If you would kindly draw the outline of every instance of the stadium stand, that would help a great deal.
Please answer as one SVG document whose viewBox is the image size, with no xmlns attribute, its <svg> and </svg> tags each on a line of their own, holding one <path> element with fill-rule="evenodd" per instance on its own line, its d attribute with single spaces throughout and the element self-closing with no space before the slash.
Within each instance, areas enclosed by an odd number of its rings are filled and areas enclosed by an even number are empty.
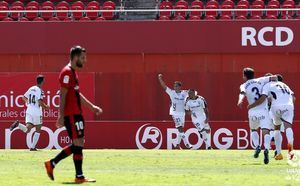
<svg viewBox="0 0 300 186">
<path fill-rule="evenodd" d="M 139 14 L 137 12 L 135 17 L 130 15 L 130 13 L 124 13 L 120 16 L 120 12 L 101 12 L 101 10 L 118 10 L 127 9 L 129 10 L 133 8 L 140 9 L 157 9 L 156 15 L 154 18 L 149 14 L 144 14 L 143 19 L 153 19 L 156 17 L 157 20 L 228 20 L 232 19 L 236 20 L 255 19 L 298 19 L 300 15 L 300 11 L 288 10 L 281 11 L 272 9 L 283 9 L 300 8 L 299 0 L 234 0 L 218 0 L 220 1 L 212 0 L 146 0 L 116 0 L 112 1 L 106 0 L 97 1 L 93 0 L 76 1 L 72 0 L 64 1 L 55 0 L 49 1 L 11 1 L 0 1 L 0 21 L 84 21 L 93 21 L 116 20 L 120 19 L 123 20 L 138 19 Z M 187 11 L 187 9 L 196 9 L 200 11 Z M 247 10 L 246 9 L 264 9 L 255 11 Z M 226 11 L 226 9 L 235 9 L 239 11 L 232 10 Z M 201 11 L 201 9 L 210 9 L 207 11 Z M 145 7 L 139 7 L 141 3 Z M 158 11 L 160 10 L 171 10 L 169 11 Z M 25 10 L 31 12 L 21 12 Z M 6 11 L 16 11 L 14 12 L 4 12 Z M 245 9 L 244 11 L 240 11 L 240 9 Z"/>
</svg>

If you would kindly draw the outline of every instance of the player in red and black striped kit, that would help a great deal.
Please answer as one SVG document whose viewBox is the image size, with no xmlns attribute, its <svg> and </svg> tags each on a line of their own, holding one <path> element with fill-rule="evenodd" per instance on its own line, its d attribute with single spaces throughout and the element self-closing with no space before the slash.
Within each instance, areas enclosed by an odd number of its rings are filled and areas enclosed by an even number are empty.
<svg viewBox="0 0 300 186">
<path fill-rule="evenodd" d="M 67 146 L 54 158 L 50 160 L 45 162 L 47 173 L 51 180 L 54 180 L 53 170 L 57 164 L 63 159 L 73 154 L 73 159 L 75 167 L 76 173 L 75 183 L 91 182 L 95 182 L 95 179 L 89 179 L 84 177 L 82 170 L 83 153 L 82 152 L 84 144 L 84 129 L 85 125 L 83 116 L 82 115 L 82 111 L 81 104 L 87 107 L 96 114 L 98 115 L 102 113 L 102 109 L 92 103 L 80 93 L 79 88 L 78 76 L 76 72 L 77 69 L 81 69 L 84 65 L 86 61 L 86 50 L 79 46 L 75 46 L 71 48 L 70 55 L 70 63 L 63 68 L 59 76 L 59 81 L 61 86 L 60 91 L 60 114 L 57 121 L 56 126 L 59 128 L 65 126 L 67 130 L 68 134 L 72 140 L 72 144 Z"/>
</svg>

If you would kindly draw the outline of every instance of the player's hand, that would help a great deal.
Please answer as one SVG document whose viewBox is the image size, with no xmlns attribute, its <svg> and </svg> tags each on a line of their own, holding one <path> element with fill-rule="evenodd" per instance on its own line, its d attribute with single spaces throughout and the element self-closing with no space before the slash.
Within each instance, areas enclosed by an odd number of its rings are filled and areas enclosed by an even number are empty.
<svg viewBox="0 0 300 186">
<path fill-rule="evenodd" d="M 57 128 L 61 128 L 64 127 L 64 117 L 59 116 L 57 120 L 56 125 Z"/>
<path fill-rule="evenodd" d="M 239 102 L 238 101 L 237 106 L 242 109 L 243 103 L 244 102 Z"/>
<path fill-rule="evenodd" d="M 50 106 L 48 105 L 46 105 L 45 109 L 50 109 Z"/>
<path fill-rule="evenodd" d="M 92 111 L 97 115 L 99 115 L 103 113 L 103 110 L 99 107 L 94 105 L 92 108 Z"/>
<path fill-rule="evenodd" d="M 248 105 L 247 108 L 248 110 L 254 107 L 252 105 Z"/>
<path fill-rule="evenodd" d="M 163 78 L 163 75 L 162 74 L 158 74 L 158 78 L 161 79 Z"/>
</svg>

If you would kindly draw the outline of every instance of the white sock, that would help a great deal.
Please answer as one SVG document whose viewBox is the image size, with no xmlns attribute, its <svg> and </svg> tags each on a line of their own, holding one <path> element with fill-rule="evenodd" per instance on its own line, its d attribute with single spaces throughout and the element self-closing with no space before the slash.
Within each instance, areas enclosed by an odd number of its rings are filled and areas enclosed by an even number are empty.
<svg viewBox="0 0 300 186">
<path fill-rule="evenodd" d="M 18 128 L 24 132 L 25 134 L 27 131 L 28 130 L 26 126 L 20 123 L 19 122 Z"/>
<path fill-rule="evenodd" d="M 206 149 L 208 149 L 208 147 L 211 147 L 211 132 L 207 133 L 207 138 Z"/>
<path fill-rule="evenodd" d="M 179 131 L 177 138 L 177 145 L 180 145 L 182 138 L 181 133 Z"/>
<path fill-rule="evenodd" d="M 280 130 L 275 130 L 274 133 L 275 144 L 276 148 L 277 154 L 280 154 L 281 153 L 282 145 L 282 136 Z"/>
<path fill-rule="evenodd" d="M 255 148 L 259 145 L 259 136 L 257 131 L 251 131 L 251 137 L 253 144 Z"/>
<path fill-rule="evenodd" d="M 271 139 L 269 134 L 265 134 L 264 137 L 264 148 L 268 150 L 270 149 L 270 145 Z"/>
<path fill-rule="evenodd" d="M 287 128 L 286 130 L 286 134 L 287 140 L 289 144 L 293 145 L 294 137 L 293 136 L 293 132 L 292 128 Z"/>
<path fill-rule="evenodd" d="M 206 150 L 208 147 L 208 142 L 209 144 L 208 139 L 208 133 L 204 131 L 202 132 L 201 133 L 206 146 Z"/>
<path fill-rule="evenodd" d="M 270 138 L 272 139 L 274 136 L 274 130 L 271 130 L 270 133 Z"/>
<path fill-rule="evenodd" d="M 179 133 L 179 136 L 183 141 L 185 145 L 185 146 L 189 146 L 189 144 L 186 137 L 184 133 L 182 132 L 183 133 Z M 178 144 L 180 144 L 179 142 Z"/>
<path fill-rule="evenodd" d="M 35 132 L 33 138 L 32 148 L 35 148 L 37 143 L 40 136 L 40 133 Z"/>
</svg>

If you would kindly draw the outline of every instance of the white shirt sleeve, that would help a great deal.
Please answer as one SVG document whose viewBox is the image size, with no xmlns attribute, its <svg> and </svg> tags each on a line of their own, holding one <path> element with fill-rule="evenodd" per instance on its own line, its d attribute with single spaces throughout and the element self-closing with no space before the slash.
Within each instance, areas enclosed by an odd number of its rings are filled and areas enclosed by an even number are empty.
<svg viewBox="0 0 300 186">
<path fill-rule="evenodd" d="M 243 83 L 241 86 L 240 84 L 240 93 L 246 93 L 245 87 Z"/>
<path fill-rule="evenodd" d="M 264 95 L 268 96 L 269 95 L 270 83 L 267 83 L 267 84 L 263 86 L 262 93 Z"/>
<path fill-rule="evenodd" d="M 269 83 L 270 81 L 270 77 L 272 76 L 265 76 L 267 77 L 262 77 L 258 78 L 258 81 L 262 83 L 263 85 Z"/>
<path fill-rule="evenodd" d="M 188 111 L 190 110 L 189 103 L 188 105 L 189 101 L 187 101 L 185 105 L 185 110 L 189 110 Z"/>
<path fill-rule="evenodd" d="M 168 86 L 166 89 L 166 93 L 170 96 L 172 95 L 172 91 Z"/>
</svg>

